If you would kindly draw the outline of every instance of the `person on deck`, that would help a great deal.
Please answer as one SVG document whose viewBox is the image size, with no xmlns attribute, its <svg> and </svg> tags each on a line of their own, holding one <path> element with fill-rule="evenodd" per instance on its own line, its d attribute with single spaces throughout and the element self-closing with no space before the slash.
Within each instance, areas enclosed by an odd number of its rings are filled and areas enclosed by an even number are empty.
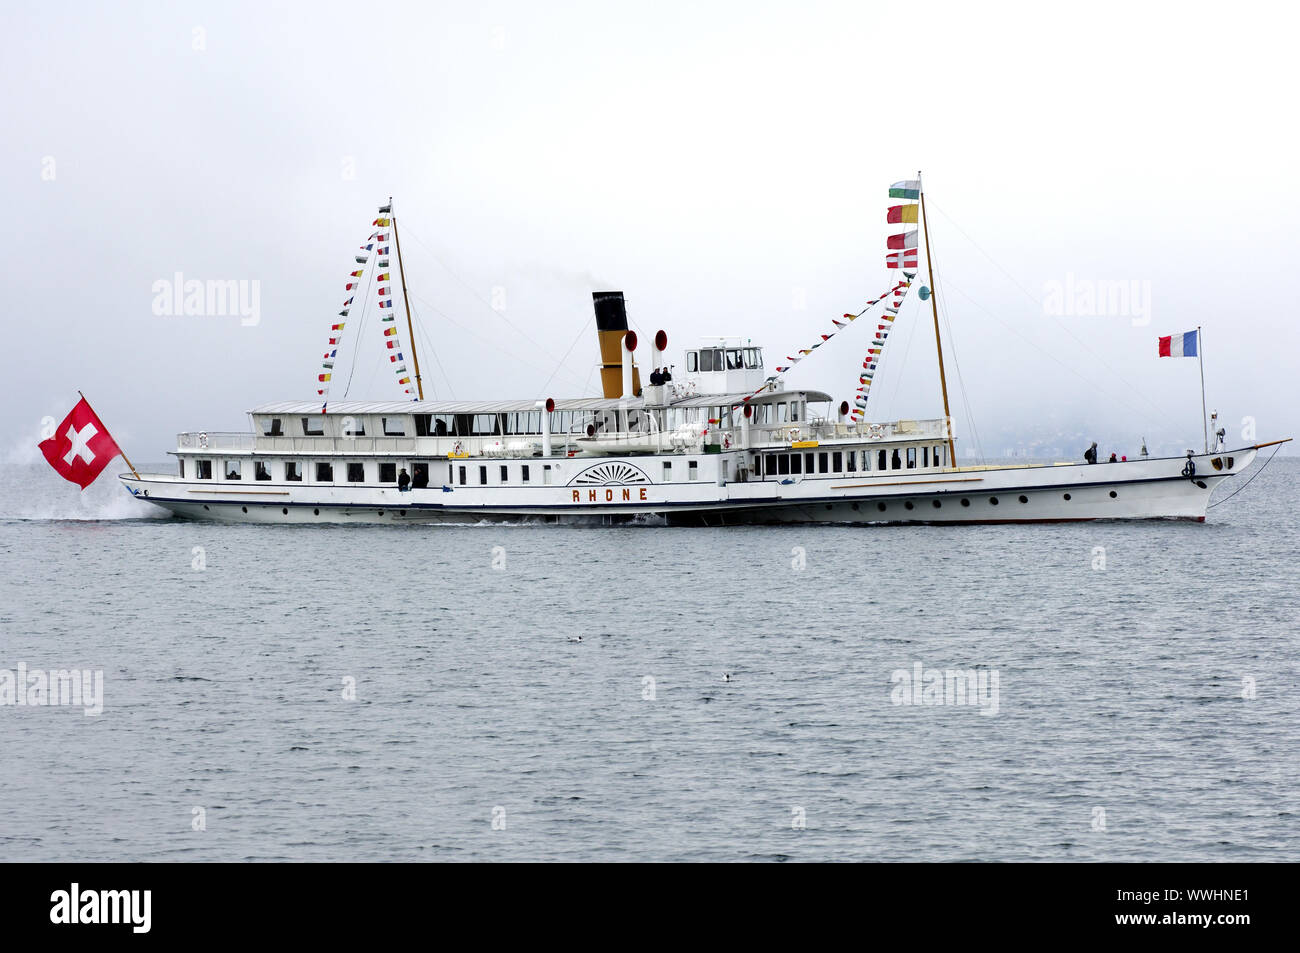
<svg viewBox="0 0 1300 953">
<path fill-rule="evenodd" d="M 1112 453 L 1109 458 L 1108 463 L 1114 463 L 1118 462 L 1117 454 L 1113 452 Z"/>
<path fill-rule="evenodd" d="M 663 379 L 662 374 L 659 368 L 655 368 L 650 375 L 650 384 L 653 386 L 661 386 L 663 383 Z"/>
<path fill-rule="evenodd" d="M 399 492 L 405 492 L 409 491 L 410 477 L 406 469 L 402 468 L 400 471 L 398 478 L 398 486 Z"/>
<path fill-rule="evenodd" d="M 1094 440 L 1091 445 L 1085 452 L 1084 456 L 1085 460 L 1088 464 L 1095 464 L 1097 461 L 1097 444 Z"/>
<path fill-rule="evenodd" d="M 664 367 L 662 370 L 662 383 L 666 384 L 672 381 L 672 377 L 670 367 Z"/>
</svg>

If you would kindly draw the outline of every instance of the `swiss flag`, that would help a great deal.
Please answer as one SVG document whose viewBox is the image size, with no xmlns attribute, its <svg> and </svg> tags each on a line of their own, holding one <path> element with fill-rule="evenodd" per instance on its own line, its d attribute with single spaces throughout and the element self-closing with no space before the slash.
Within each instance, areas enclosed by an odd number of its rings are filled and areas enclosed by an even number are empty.
<svg viewBox="0 0 1300 953">
<path fill-rule="evenodd" d="M 112 459 L 122 452 L 92 408 L 83 397 L 58 427 L 54 435 L 38 445 L 49 463 L 63 478 L 80 486 L 83 490 L 96 479 Z"/>
</svg>

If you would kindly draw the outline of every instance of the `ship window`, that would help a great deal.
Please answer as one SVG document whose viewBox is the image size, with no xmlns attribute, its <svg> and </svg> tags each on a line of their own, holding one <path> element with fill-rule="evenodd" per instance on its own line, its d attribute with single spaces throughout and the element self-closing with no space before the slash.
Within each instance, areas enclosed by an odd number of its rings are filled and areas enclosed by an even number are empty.
<svg viewBox="0 0 1300 953">
<path fill-rule="evenodd" d="M 917 458 L 917 447 L 906 447 L 906 456 L 907 460 L 906 465 L 907 469 L 912 469 L 916 468 Z"/>
<path fill-rule="evenodd" d="M 303 433 L 306 436 L 324 436 L 324 424 L 323 415 L 316 417 L 301 417 Z"/>
<path fill-rule="evenodd" d="M 796 401 L 790 403 L 790 420 L 793 422 L 797 422 L 800 418 L 800 414 L 799 403 Z"/>
<path fill-rule="evenodd" d="M 402 417 L 381 417 L 382 432 L 386 436 L 405 436 L 405 419 Z"/>
<path fill-rule="evenodd" d="M 846 454 L 847 470 L 849 472 L 856 472 L 857 452 L 855 451 L 850 451 Z"/>
<path fill-rule="evenodd" d="M 713 371 L 723 371 L 725 368 L 723 354 L 723 349 L 719 348 L 717 349 L 712 349 L 712 353 Z"/>
<path fill-rule="evenodd" d="M 776 410 L 777 414 L 776 419 L 776 423 L 787 423 L 788 405 L 783 402 L 776 405 Z"/>
<path fill-rule="evenodd" d="M 479 466 L 479 477 L 480 485 L 486 485 L 488 481 L 488 468 L 485 466 Z"/>
<path fill-rule="evenodd" d="M 500 465 L 500 481 L 504 483 L 508 482 L 508 467 L 505 465 Z"/>
<path fill-rule="evenodd" d="M 543 465 L 543 483 L 549 486 L 552 482 L 552 469 L 551 465 Z"/>
<path fill-rule="evenodd" d="M 180 479 L 184 479 L 185 475 L 185 462 L 184 458 L 178 458 L 179 474 Z"/>
<path fill-rule="evenodd" d="M 805 472 L 810 474 L 815 472 L 815 454 L 810 452 L 806 454 Z"/>
<path fill-rule="evenodd" d="M 843 454 L 840 452 L 835 452 L 832 456 L 832 472 L 841 472 L 843 468 Z"/>
<path fill-rule="evenodd" d="M 521 465 L 521 482 L 525 483 L 530 482 L 530 469 L 529 465 Z"/>
<path fill-rule="evenodd" d="M 788 475 L 790 472 L 790 458 L 788 454 L 780 454 L 778 457 L 778 475 Z"/>
<path fill-rule="evenodd" d="M 333 482 L 333 477 L 332 464 L 328 462 L 323 462 L 317 461 L 315 471 L 315 482 Z"/>
<path fill-rule="evenodd" d="M 286 481 L 295 482 L 301 482 L 303 478 L 302 471 L 302 463 L 299 461 L 287 461 L 285 464 L 285 477 Z"/>
<path fill-rule="evenodd" d="M 229 460 L 224 462 L 225 479 L 230 480 L 242 480 L 242 465 L 241 461 L 235 460 Z"/>
<path fill-rule="evenodd" d="M 757 350 L 753 348 L 746 348 L 744 351 L 744 367 L 751 369 L 758 367 L 757 358 Z"/>
<path fill-rule="evenodd" d="M 482 436 L 487 435 L 493 435 L 500 432 L 497 426 L 497 415 L 493 414 L 478 414 L 473 416 L 472 428 L 472 435 Z"/>
<path fill-rule="evenodd" d="M 283 436 L 282 422 L 281 418 L 276 417 L 274 418 L 263 418 L 262 429 L 263 436 Z"/>
<path fill-rule="evenodd" d="M 417 437 L 426 437 L 432 435 L 431 428 L 433 414 L 416 414 L 414 417 Z"/>
<path fill-rule="evenodd" d="M 396 467 L 396 462 L 381 462 L 379 465 L 379 482 L 384 483 L 395 483 L 397 478 Z"/>
<path fill-rule="evenodd" d="M 347 482 L 358 483 L 364 482 L 364 464 L 360 462 L 349 462 L 347 465 Z"/>
<path fill-rule="evenodd" d="M 800 474 L 802 470 L 802 454 L 792 454 L 790 460 L 790 474 Z"/>
<path fill-rule="evenodd" d="M 726 351 L 726 366 L 728 370 L 736 370 L 741 369 L 743 365 L 741 353 L 740 349 L 730 349 Z"/>
<path fill-rule="evenodd" d="M 698 462 L 693 460 L 688 462 L 688 479 L 693 481 L 698 478 Z"/>
<path fill-rule="evenodd" d="M 878 451 L 877 468 L 879 470 L 883 470 L 887 469 L 887 451 L 883 449 Z"/>
<path fill-rule="evenodd" d="M 936 446 L 933 451 L 934 465 L 937 466 L 941 466 L 940 446 Z"/>
<path fill-rule="evenodd" d="M 929 446 L 925 447 L 922 447 L 922 467 L 930 467 L 929 458 Z"/>
<path fill-rule="evenodd" d="M 826 452 L 822 452 L 818 454 L 818 471 L 821 473 L 825 473 L 829 472 L 829 454 Z"/>
<path fill-rule="evenodd" d="M 467 468 L 464 466 L 458 466 L 458 481 L 461 486 L 466 485 L 467 473 Z"/>
<path fill-rule="evenodd" d="M 350 416 L 345 416 L 342 421 L 342 436 L 349 438 L 362 437 L 366 436 L 364 419 Z"/>
<path fill-rule="evenodd" d="M 195 475 L 196 479 L 205 480 L 210 480 L 212 477 L 212 461 L 200 459 L 195 461 Z"/>
<path fill-rule="evenodd" d="M 672 463 L 669 461 L 665 461 L 662 466 L 663 471 L 662 478 L 663 482 L 671 482 L 672 474 Z"/>
<path fill-rule="evenodd" d="M 901 468 L 901 459 L 899 449 L 894 449 L 891 456 L 891 469 L 897 470 Z"/>
<path fill-rule="evenodd" d="M 269 467 L 266 461 L 255 461 L 255 480 L 260 481 L 269 481 L 271 478 Z"/>
<path fill-rule="evenodd" d="M 711 372 L 713 369 L 713 351 L 707 349 L 699 351 L 699 370 L 702 372 Z"/>
<path fill-rule="evenodd" d="M 698 352 L 694 351 L 688 351 L 686 354 L 686 367 L 688 372 L 697 372 L 699 368 L 698 365 Z"/>
</svg>

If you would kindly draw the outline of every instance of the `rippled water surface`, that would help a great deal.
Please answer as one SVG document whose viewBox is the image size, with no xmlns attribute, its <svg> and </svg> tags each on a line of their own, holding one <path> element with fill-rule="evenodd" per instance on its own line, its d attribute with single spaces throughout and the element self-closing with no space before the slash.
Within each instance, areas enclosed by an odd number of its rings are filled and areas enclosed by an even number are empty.
<svg viewBox="0 0 1300 953">
<path fill-rule="evenodd" d="M 104 714 L 93 718 L 72 707 L 0 706 L 0 857 L 10 860 L 1300 860 L 1298 675 L 1300 463 L 1279 457 L 1249 488 L 1198 524 L 1166 522 L 994 527 L 673 529 L 500 526 L 360 528 L 245 527 L 164 520 L 104 478 L 83 497 L 42 467 L 0 467 L 0 668 L 103 670 Z M 895 705 L 891 675 L 920 663 L 923 669 L 982 669 L 998 674 L 997 714 L 969 705 Z"/>
</svg>

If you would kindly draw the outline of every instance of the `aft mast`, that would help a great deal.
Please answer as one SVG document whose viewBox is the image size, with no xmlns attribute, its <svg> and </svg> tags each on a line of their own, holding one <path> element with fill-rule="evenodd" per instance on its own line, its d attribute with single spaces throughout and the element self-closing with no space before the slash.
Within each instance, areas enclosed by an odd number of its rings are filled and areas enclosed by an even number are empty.
<svg viewBox="0 0 1300 953">
<path fill-rule="evenodd" d="M 408 323 L 408 339 L 411 349 L 417 389 L 418 399 L 422 401 L 423 397 L 422 381 L 415 338 L 413 328 L 406 285 L 396 216 L 392 215 L 394 237 L 399 265 L 399 274 L 401 282 L 403 299 Z M 392 206 L 392 200 L 391 196 L 387 207 L 391 214 Z"/>
<path fill-rule="evenodd" d="M 925 210 L 924 192 L 922 187 L 919 194 L 926 250 L 927 270 L 929 275 L 934 327 L 946 430 L 948 438 L 949 459 L 953 467 L 957 465 L 952 429 L 952 421 L 949 404 L 937 306 L 937 297 L 933 275 L 928 227 Z M 921 172 L 918 170 L 918 182 L 921 182 Z"/>
</svg>

